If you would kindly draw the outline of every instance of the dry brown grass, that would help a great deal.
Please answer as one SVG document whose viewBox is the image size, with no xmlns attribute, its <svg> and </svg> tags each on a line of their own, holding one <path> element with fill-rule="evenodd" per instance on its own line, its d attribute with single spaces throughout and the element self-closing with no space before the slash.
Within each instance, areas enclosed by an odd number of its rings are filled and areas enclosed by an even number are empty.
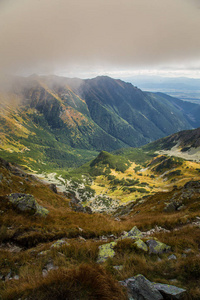
<svg viewBox="0 0 200 300">
<path fill-rule="evenodd" d="M 73 300 L 80 299 L 84 300 L 89 299 L 109 300 L 111 299 L 116 300 L 120 299 L 122 300 L 127 298 L 122 288 L 117 281 L 112 278 L 102 267 L 96 264 L 83 264 L 78 267 L 71 269 L 60 269 L 55 271 L 51 271 L 46 278 L 38 278 L 31 274 L 33 280 L 25 281 L 19 286 L 15 283 L 7 289 L 5 288 L 2 294 L 2 299 L 10 300 L 19 298 L 24 299 L 26 298 L 32 300 L 43 300 L 47 299 L 51 300 L 64 300 L 68 299 Z"/>
<path fill-rule="evenodd" d="M 122 280 L 141 273 L 150 280 L 170 284 L 173 279 L 177 280 L 175 285 L 187 288 L 193 299 L 200 299 L 200 291 L 199 287 L 200 273 L 199 251 L 200 243 L 200 229 L 189 224 L 200 213 L 199 195 L 195 194 L 187 200 L 186 209 L 179 212 L 167 213 L 163 212 L 165 204 L 173 197 L 174 192 L 160 193 L 150 197 L 142 204 L 135 206 L 128 216 L 122 217 L 120 222 L 114 221 L 113 217 L 107 215 L 95 214 L 90 215 L 71 211 L 68 206 L 68 199 L 54 193 L 46 186 L 39 183 L 30 182 L 11 174 L 7 174 L 13 182 L 12 192 L 25 192 L 33 194 L 39 203 L 49 209 L 50 213 L 46 218 L 41 218 L 17 211 L 13 206 L 6 201 L 5 195 L 11 192 L 8 186 L 0 190 L 0 208 L 3 212 L 0 216 L 0 241 L 6 245 L 7 242 L 17 244 L 24 248 L 20 253 L 11 253 L 0 248 L 0 264 L 1 272 L 5 277 L 11 270 L 13 275 L 19 274 L 20 281 L 11 280 L 5 283 L 1 281 L 0 288 L 3 299 L 16 299 L 20 298 L 37 299 L 84 299 L 126 299 L 122 290 L 114 279 Z M 136 251 L 130 240 L 123 240 L 117 244 L 115 257 L 109 260 L 101 267 L 95 264 L 98 253 L 98 246 L 103 242 L 92 239 L 104 235 L 114 234 L 118 235 L 124 230 L 129 231 L 135 224 L 141 230 L 149 230 L 158 225 L 171 230 L 171 233 L 158 233 L 154 235 L 161 241 L 171 246 L 173 252 L 177 257 L 177 261 L 169 261 L 168 257 L 171 253 L 162 255 L 159 262 L 157 256 L 143 253 Z M 52 242 L 65 237 L 71 246 L 63 246 L 58 249 L 51 249 L 45 256 L 38 256 L 39 252 L 49 250 Z M 48 277 L 42 278 L 42 270 L 49 261 L 60 268 L 56 271 L 50 271 Z M 114 265 L 123 265 L 123 269 L 119 271 L 114 269 Z M 186 253 L 187 247 L 192 249 L 190 253 Z M 86 241 L 80 240 L 79 236 L 85 237 Z M 18 181 L 24 181 L 23 186 Z M 186 258 L 181 255 L 186 254 Z"/>
</svg>

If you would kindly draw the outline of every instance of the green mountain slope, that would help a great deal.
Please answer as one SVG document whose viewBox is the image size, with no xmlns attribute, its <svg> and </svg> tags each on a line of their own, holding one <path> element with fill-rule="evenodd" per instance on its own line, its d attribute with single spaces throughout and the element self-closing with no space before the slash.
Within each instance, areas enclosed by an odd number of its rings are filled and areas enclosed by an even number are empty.
<svg viewBox="0 0 200 300">
<path fill-rule="evenodd" d="M 131 83 L 126 83 L 120 80 L 114 80 L 106 76 L 102 76 L 89 80 L 85 80 L 78 89 L 79 95 L 84 98 L 88 106 L 91 116 L 99 126 L 114 136 L 118 138 L 121 128 L 123 132 L 122 140 L 130 146 L 138 146 L 161 137 L 181 130 L 182 129 L 189 129 L 191 126 L 184 116 L 183 112 L 172 103 L 168 99 L 152 93 L 146 93 L 135 87 Z M 126 123 L 122 122 L 118 123 L 122 118 Z"/>
<path fill-rule="evenodd" d="M 176 100 L 170 101 L 166 96 L 149 93 L 145 93 L 130 84 L 104 76 L 89 80 L 71 79 L 53 76 L 34 76 L 26 78 L 15 78 L 6 90 L 0 91 L 0 98 L 1 112 L 0 116 L 1 134 L 0 152 L 2 157 L 18 163 L 33 170 L 48 171 L 58 168 L 67 168 L 80 166 L 95 157 L 100 150 L 111 151 L 132 146 L 136 147 L 176 131 L 191 127 L 189 120 L 184 114 L 183 109 L 177 106 Z"/>
</svg>

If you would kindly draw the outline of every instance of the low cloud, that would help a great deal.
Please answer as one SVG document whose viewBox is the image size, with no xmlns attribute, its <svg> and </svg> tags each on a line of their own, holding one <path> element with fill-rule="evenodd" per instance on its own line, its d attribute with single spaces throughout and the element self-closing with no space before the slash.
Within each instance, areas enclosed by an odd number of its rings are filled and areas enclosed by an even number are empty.
<svg viewBox="0 0 200 300">
<path fill-rule="evenodd" d="M 149 68 L 184 65 L 185 68 L 194 67 L 200 60 L 200 0 L 194 0 L 80 0 L 9 0 L 0 2 L 0 68 L 5 71 L 30 72 L 47 72 L 52 73 L 61 70 L 73 69 L 82 70 L 95 69 L 96 66 L 122 68 Z"/>
</svg>

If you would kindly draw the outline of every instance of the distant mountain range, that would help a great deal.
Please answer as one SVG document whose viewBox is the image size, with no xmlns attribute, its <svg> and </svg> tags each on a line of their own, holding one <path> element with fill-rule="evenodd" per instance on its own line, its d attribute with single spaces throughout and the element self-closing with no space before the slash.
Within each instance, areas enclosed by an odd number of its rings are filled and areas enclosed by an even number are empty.
<svg viewBox="0 0 200 300">
<path fill-rule="evenodd" d="M 144 92 L 130 84 L 104 76 L 86 80 L 74 79 L 52 76 L 31 76 L 27 78 L 16 78 L 8 88 L 3 90 L 0 95 L 1 109 L 0 119 L 1 133 L 1 141 L 0 148 L 2 157 L 36 170 L 51 170 L 57 168 L 78 166 L 95 157 L 100 150 L 111 151 L 126 147 L 137 147 L 160 138 L 181 130 L 188 129 L 200 126 L 199 114 L 200 110 L 200 105 L 185 102 L 167 95 Z"/>
<path fill-rule="evenodd" d="M 176 77 L 165 77 L 153 75 L 139 75 L 137 76 L 133 76 L 125 77 L 123 80 L 130 82 L 142 89 L 142 90 L 154 92 L 162 92 L 177 98 L 195 103 L 200 103 L 200 79 L 198 78 Z"/>
</svg>

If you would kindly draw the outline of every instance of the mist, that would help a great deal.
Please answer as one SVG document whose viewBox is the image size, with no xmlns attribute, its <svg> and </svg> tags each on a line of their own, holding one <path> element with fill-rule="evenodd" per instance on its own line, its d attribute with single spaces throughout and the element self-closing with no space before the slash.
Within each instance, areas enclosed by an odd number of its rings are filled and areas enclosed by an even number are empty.
<svg viewBox="0 0 200 300">
<path fill-rule="evenodd" d="M 64 70 L 72 70 L 76 69 L 80 72 L 86 70 L 94 70 L 98 67 L 103 69 L 137 68 L 178 68 L 182 67 L 187 68 L 200 67 L 200 19 L 199 0 L 117 0 L 38 0 L 8 0 L 0 2 L 0 69 L 4 72 L 53 73 Z"/>
</svg>

